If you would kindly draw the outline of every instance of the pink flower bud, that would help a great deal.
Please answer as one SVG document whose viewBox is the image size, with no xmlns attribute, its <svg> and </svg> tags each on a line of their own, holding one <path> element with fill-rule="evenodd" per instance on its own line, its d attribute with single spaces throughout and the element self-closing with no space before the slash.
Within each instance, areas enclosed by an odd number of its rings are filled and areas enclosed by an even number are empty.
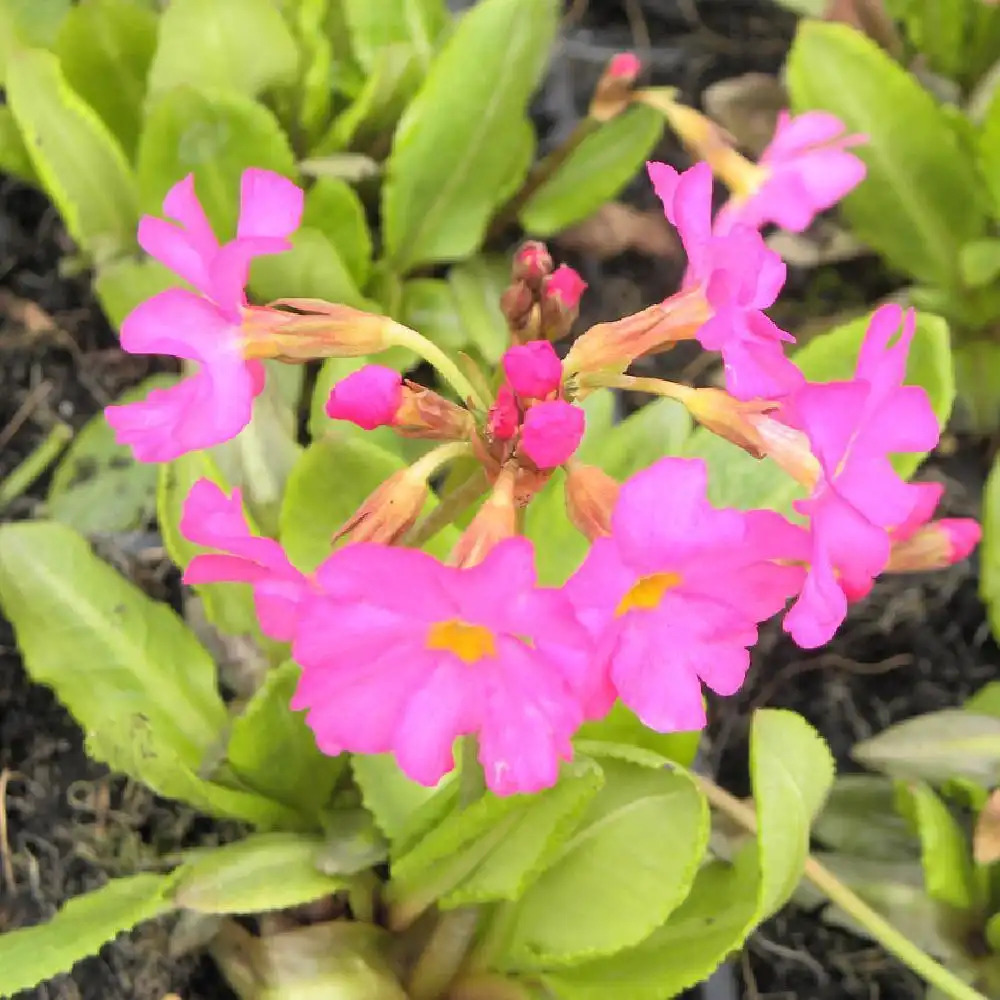
<svg viewBox="0 0 1000 1000">
<path fill-rule="evenodd" d="M 559 466 L 570 458 L 581 442 L 585 427 L 585 415 L 583 410 L 566 402 L 557 400 L 535 404 L 528 410 L 523 423 L 520 441 L 520 450 L 540 469 L 550 469 Z"/>
<path fill-rule="evenodd" d="M 546 299 L 555 299 L 568 309 L 574 309 L 578 308 L 581 298 L 588 285 L 573 268 L 563 264 L 558 267 L 545 281 L 543 294 Z"/>
<path fill-rule="evenodd" d="M 981 539 L 981 526 L 971 518 L 933 520 L 919 528 L 910 536 L 893 544 L 886 571 L 900 573 L 942 569 L 968 557 Z"/>
<path fill-rule="evenodd" d="M 511 439 L 516 432 L 520 422 L 520 414 L 514 392 L 508 384 L 504 383 L 498 390 L 496 401 L 488 410 L 487 424 L 490 435 L 494 440 L 506 441 Z"/>
<path fill-rule="evenodd" d="M 552 345 L 547 341 L 533 341 L 526 344 L 510 348 L 503 356 L 502 363 L 508 380 L 515 393 L 522 398 L 544 399 L 559 388 L 562 376 L 561 363 Z"/>
<path fill-rule="evenodd" d="M 638 75 L 642 68 L 641 61 L 634 53 L 625 52 L 617 54 L 611 59 L 607 72 L 610 77 L 617 79 L 623 79 L 631 83 Z"/>
<path fill-rule="evenodd" d="M 325 408 L 327 415 L 333 419 L 347 420 L 366 430 L 392 424 L 403 398 L 402 376 L 390 367 L 374 365 L 367 365 L 338 382 L 333 388 Z"/>
<path fill-rule="evenodd" d="M 542 280 L 553 272 L 553 261 L 546 245 L 538 241 L 526 241 L 518 250 L 515 255 L 512 268 L 512 278 L 515 282 L 522 281 L 535 291 L 539 290 Z"/>
</svg>

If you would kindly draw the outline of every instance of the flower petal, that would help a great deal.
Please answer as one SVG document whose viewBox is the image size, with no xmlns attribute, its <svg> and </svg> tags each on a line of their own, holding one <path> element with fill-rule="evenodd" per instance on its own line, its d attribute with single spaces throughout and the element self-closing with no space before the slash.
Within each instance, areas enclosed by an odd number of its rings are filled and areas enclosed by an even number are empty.
<svg viewBox="0 0 1000 1000">
<path fill-rule="evenodd" d="M 238 331 L 214 305 L 198 295 L 183 289 L 170 289 L 157 294 L 141 303 L 126 316 L 121 327 L 121 346 L 125 351 L 135 354 L 164 354 L 188 360 L 206 361 L 227 354 L 242 362 Z"/>
<path fill-rule="evenodd" d="M 304 192 L 290 180 L 272 171 L 256 168 L 249 168 L 243 172 L 241 180 L 241 199 L 237 238 L 260 237 L 285 239 L 298 229 L 301 223 L 304 205 Z"/>
<path fill-rule="evenodd" d="M 196 193 L 194 173 L 188 175 L 172 187 L 165 196 L 162 206 L 165 215 L 181 224 L 187 235 L 191 245 L 201 258 L 207 262 L 220 246 Z"/>
</svg>

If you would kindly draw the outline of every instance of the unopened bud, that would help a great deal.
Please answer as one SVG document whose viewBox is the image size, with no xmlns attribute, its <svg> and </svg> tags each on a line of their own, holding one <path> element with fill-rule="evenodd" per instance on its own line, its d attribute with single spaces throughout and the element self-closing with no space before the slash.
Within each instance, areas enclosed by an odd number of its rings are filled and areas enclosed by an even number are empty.
<svg viewBox="0 0 1000 1000">
<path fill-rule="evenodd" d="M 541 326 L 540 335 L 548 340 L 558 340 L 568 334 L 579 313 L 579 304 L 587 284 L 574 269 L 566 265 L 560 265 L 543 283 L 540 311 Z"/>
<path fill-rule="evenodd" d="M 619 53 L 612 58 L 597 84 L 588 112 L 588 117 L 597 122 L 605 122 L 615 117 L 626 109 L 631 101 L 634 83 L 642 67 L 639 58 L 632 53 Z"/>
<path fill-rule="evenodd" d="M 712 313 L 703 293 L 697 289 L 676 293 L 661 303 L 648 307 L 640 312 L 613 322 L 601 323 L 589 329 L 576 340 L 563 363 L 566 374 L 595 372 L 608 370 L 621 372 L 639 357 L 669 349 L 676 342 L 693 339 Z"/>
<path fill-rule="evenodd" d="M 911 536 L 893 544 L 886 572 L 902 573 L 926 571 L 943 569 L 967 557 L 981 540 L 981 527 L 975 520 L 968 518 L 935 520 L 919 528 Z"/>
<path fill-rule="evenodd" d="M 346 538 L 352 542 L 375 542 L 383 544 L 391 544 L 403 536 L 415 522 L 425 505 L 429 491 L 424 474 L 414 466 L 396 472 L 378 487 L 338 531 L 333 536 L 334 541 Z"/>
<path fill-rule="evenodd" d="M 512 347 L 503 355 L 502 365 L 508 381 L 514 392 L 523 399 L 545 399 L 558 391 L 562 378 L 562 365 L 552 345 L 548 341 L 540 340 Z"/>
<path fill-rule="evenodd" d="M 620 492 L 620 484 L 598 467 L 575 462 L 568 463 L 565 484 L 565 492 L 567 511 L 570 521 L 588 540 L 592 541 L 611 534 L 611 516 Z"/>
<path fill-rule="evenodd" d="M 747 416 L 758 435 L 764 454 L 793 478 L 811 491 L 819 481 L 822 471 L 819 461 L 812 452 L 808 437 L 801 431 L 791 427 L 769 416 L 763 414 Z"/>
<path fill-rule="evenodd" d="M 522 425 L 518 448 L 519 453 L 525 456 L 540 470 L 553 469 L 567 461 L 580 445 L 585 429 L 585 414 L 582 408 L 561 400 L 536 403 L 528 409 Z"/>
<path fill-rule="evenodd" d="M 487 431 L 492 441 L 507 441 L 514 437 L 520 424 L 521 415 L 514 392 L 508 384 L 504 383 L 499 388 L 495 403 L 490 407 L 487 417 Z"/>
<path fill-rule="evenodd" d="M 248 309 L 241 328 L 244 356 L 248 359 L 276 359 L 292 363 L 331 357 L 356 357 L 380 352 L 413 336 L 412 331 L 388 317 L 316 299 L 280 299 L 271 305 L 287 306 L 299 311 L 292 313 L 267 306 Z"/>
<path fill-rule="evenodd" d="M 523 281 L 533 293 L 539 293 L 543 279 L 553 272 L 553 261 L 546 245 L 538 241 L 528 241 L 523 243 L 514 256 L 511 274 L 513 282 Z"/>
<path fill-rule="evenodd" d="M 528 284 L 522 280 L 516 280 L 502 294 L 500 300 L 501 311 L 505 318 L 513 340 L 520 342 L 536 339 L 539 315 L 535 296 Z"/>
<path fill-rule="evenodd" d="M 427 388 L 407 380 L 403 384 L 402 400 L 392 425 L 401 436 L 420 439 L 447 441 L 466 441 L 474 434 L 475 422 L 471 412 Z"/>
<path fill-rule="evenodd" d="M 772 412 L 778 407 L 774 402 L 761 400 L 739 401 L 723 389 L 711 388 L 694 389 L 683 387 L 686 391 L 679 398 L 694 418 L 704 427 L 741 448 L 757 459 L 763 458 L 767 452 L 767 447 L 760 431 L 751 418 Z"/>
<path fill-rule="evenodd" d="M 508 465 L 501 470 L 491 494 L 479 509 L 472 521 L 462 534 L 451 553 L 450 562 L 460 568 L 467 568 L 480 564 L 498 543 L 517 534 L 517 507 L 514 493 L 517 471 L 514 466 Z"/>
<path fill-rule="evenodd" d="M 663 113 L 672 128 L 695 159 L 707 161 L 715 175 L 721 179 L 737 198 L 745 198 L 755 191 L 763 181 L 767 171 L 738 153 L 729 135 L 707 116 L 674 100 L 674 91 L 670 89 L 648 89 L 636 93 L 636 99 L 655 108 Z"/>
</svg>

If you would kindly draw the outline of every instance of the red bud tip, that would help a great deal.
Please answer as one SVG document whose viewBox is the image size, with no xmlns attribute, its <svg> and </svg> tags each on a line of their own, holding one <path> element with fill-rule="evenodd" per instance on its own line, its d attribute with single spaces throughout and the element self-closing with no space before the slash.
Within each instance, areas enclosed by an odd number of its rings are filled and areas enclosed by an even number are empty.
<svg viewBox="0 0 1000 1000">
<path fill-rule="evenodd" d="M 523 281 L 531 288 L 536 291 L 541 288 L 541 281 L 553 271 L 553 261 L 546 245 L 538 241 L 526 241 L 517 251 L 514 258 L 511 275 L 514 282 Z"/>
<path fill-rule="evenodd" d="M 638 57 L 633 53 L 626 52 L 615 55 L 608 66 L 608 74 L 615 79 L 624 79 L 630 83 L 634 81 L 641 71 L 642 65 Z"/>
</svg>

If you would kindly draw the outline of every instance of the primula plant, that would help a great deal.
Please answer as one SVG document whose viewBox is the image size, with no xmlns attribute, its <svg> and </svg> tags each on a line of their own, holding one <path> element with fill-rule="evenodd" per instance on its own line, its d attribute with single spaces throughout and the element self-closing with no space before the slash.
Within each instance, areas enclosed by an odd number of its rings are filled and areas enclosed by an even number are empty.
<svg viewBox="0 0 1000 1000">
<path fill-rule="evenodd" d="M 0 935 L 0 992 L 8 995 L 63 971 L 138 922 L 177 911 L 242 997 L 579 998 L 672 996 L 705 978 L 807 879 L 852 920 L 950 997 L 981 1000 L 982 970 L 944 968 L 809 852 L 810 828 L 834 780 L 832 757 L 817 734 L 794 713 L 762 710 L 753 717 L 750 762 L 753 803 L 736 800 L 695 766 L 708 695 L 731 696 L 743 684 L 760 625 L 776 615 L 800 647 L 822 647 L 882 574 L 940 569 L 968 555 L 979 539 L 975 521 L 934 518 L 940 488 L 907 480 L 937 441 L 954 395 L 945 327 L 892 304 L 791 354 L 792 337 L 766 315 L 785 285 L 785 266 L 760 235 L 770 222 L 799 230 L 860 182 L 865 171 L 854 150 L 867 140 L 825 113 L 783 117 L 770 149 L 737 177 L 722 154 L 683 171 L 650 162 L 648 177 L 688 256 L 682 287 L 657 303 L 569 338 L 586 284 L 536 240 L 521 243 L 471 329 L 501 323 L 501 350 L 458 351 L 403 309 L 298 284 L 298 269 L 326 251 L 305 242 L 312 193 L 266 163 L 249 163 L 225 191 L 225 230 L 206 207 L 203 179 L 178 171 L 158 213 L 138 222 L 138 243 L 172 283 L 141 296 L 120 324 L 124 351 L 177 358 L 183 370 L 106 408 L 107 431 L 141 463 L 158 464 L 157 512 L 165 548 L 183 573 L 185 618 L 149 597 L 98 558 L 75 529 L 53 520 L 0 526 L 0 597 L 33 678 L 52 687 L 83 727 L 91 754 L 111 768 L 211 816 L 241 821 L 243 836 L 226 845 L 146 858 L 141 869 L 69 902 L 50 923 Z M 404 118 L 393 138 L 383 216 L 383 283 L 452 281 L 409 271 L 473 251 L 468 241 L 444 245 L 427 204 L 427 134 Z M 690 113 L 664 92 L 632 89 L 639 64 L 624 55 L 608 66 L 589 118 L 560 154 L 562 169 L 585 167 L 600 120 L 624 121 L 631 103 L 673 121 Z M 452 30 L 412 105 L 444 92 L 464 47 L 521 10 L 513 0 L 485 0 Z M 725 386 L 700 387 L 628 371 L 686 341 L 722 357 Z M 508 158 L 488 167 L 505 204 L 522 113 L 482 127 L 507 138 Z M 311 405 L 307 446 L 300 445 L 298 372 L 323 360 Z M 621 389 L 655 398 L 624 421 L 612 420 L 613 394 Z M 254 287 L 257 266 L 292 259 L 296 267 L 273 270 L 272 295 Z M 747 836 L 710 837 L 712 808 Z M 730 200 L 713 216 L 713 169 L 730 185 Z M 493 214 L 460 206 L 480 236 Z M 201 641 L 222 638 L 219 664 Z M 434 181 L 463 192 L 463 177 Z M 200 614 L 215 632 L 190 627 Z"/>
</svg>

